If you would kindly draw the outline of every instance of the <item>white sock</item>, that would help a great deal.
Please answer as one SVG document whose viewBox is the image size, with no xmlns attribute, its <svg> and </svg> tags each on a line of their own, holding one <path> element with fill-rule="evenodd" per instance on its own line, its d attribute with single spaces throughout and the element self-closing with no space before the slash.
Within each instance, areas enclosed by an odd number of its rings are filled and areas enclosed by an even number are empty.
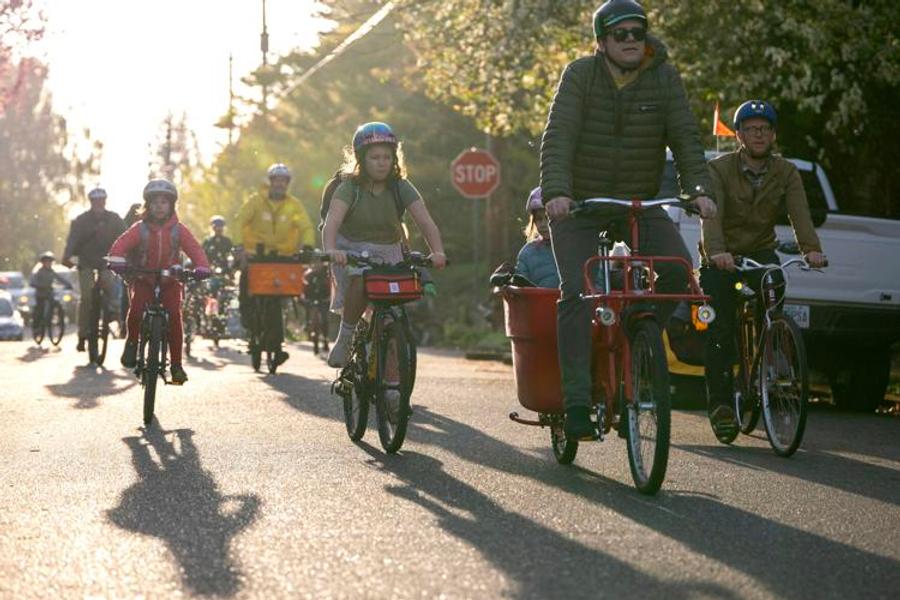
<svg viewBox="0 0 900 600">
<path fill-rule="evenodd" d="M 338 337 L 338 342 L 343 338 L 348 341 L 352 336 L 356 328 L 357 323 L 350 324 L 342 320 L 340 326 Z"/>
</svg>

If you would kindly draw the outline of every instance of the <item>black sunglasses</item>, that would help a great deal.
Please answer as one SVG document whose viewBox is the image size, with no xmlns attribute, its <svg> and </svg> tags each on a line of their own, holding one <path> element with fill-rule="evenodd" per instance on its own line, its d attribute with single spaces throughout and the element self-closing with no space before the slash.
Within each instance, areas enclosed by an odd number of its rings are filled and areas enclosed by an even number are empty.
<svg viewBox="0 0 900 600">
<path fill-rule="evenodd" d="M 611 37 L 617 42 L 620 43 L 625 42 L 628 38 L 630 34 L 634 41 L 640 42 L 645 40 L 646 36 L 646 29 L 641 27 L 630 28 L 632 29 L 621 28 L 615 29 L 610 32 Z"/>
</svg>

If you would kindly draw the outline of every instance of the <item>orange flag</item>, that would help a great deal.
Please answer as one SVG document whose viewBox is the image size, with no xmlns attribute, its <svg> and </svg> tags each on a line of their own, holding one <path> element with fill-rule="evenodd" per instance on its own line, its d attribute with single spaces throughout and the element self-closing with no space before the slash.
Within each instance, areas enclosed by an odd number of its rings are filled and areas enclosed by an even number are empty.
<svg viewBox="0 0 900 600">
<path fill-rule="evenodd" d="M 714 116 L 714 124 L 713 133 L 717 136 L 735 136 L 735 133 L 726 125 L 720 120 L 720 115 L 719 104 L 717 100 L 715 107 Z"/>
</svg>

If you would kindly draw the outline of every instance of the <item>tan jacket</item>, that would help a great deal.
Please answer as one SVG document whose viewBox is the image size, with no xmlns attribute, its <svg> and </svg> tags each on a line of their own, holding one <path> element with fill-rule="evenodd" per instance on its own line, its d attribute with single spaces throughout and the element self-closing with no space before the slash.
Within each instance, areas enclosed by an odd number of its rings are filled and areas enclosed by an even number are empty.
<svg viewBox="0 0 900 600">
<path fill-rule="evenodd" d="M 802 252 L 821 251 L 821 246 L 813 224 L 801 178 L 797 168 L 789 161 L 779 156 L 772 156 L 761 187 L 755 190 L 741 168 L 740 151 L 722 155 L 708 163 L 712 184 L 712 190 L 718 210 L 715 218 L 702 220 L 700 252 L 705 259 L 726 252 L 736 255 L 743 255 L 766 249 L 775 249 L 778 244 L 775 233 L 775 226 L 780 214 L 785 208 Z"/>
</svg>

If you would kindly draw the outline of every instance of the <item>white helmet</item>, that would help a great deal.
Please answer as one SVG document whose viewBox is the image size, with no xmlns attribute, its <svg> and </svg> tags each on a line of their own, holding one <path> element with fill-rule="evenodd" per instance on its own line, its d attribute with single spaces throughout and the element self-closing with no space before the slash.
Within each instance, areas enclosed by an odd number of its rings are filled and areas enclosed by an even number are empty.
<svg viewBox="0 0 900 600">
<path fill-rule="evenodd" d="M 143 190 L 143 198 L 145 201 L 149 201 L 150 197 L 157 194 L 164 194 L 170 196 L 173 203 L 178 200 L 178 193 L 176 187 L 170 181 L 163 179 L 153 179 L 146 184 Z"/>
<path fill-rule="evenodd" d="M 287 166 L 282 163 L 275 163 L 270 166 L 267 171 L 267 176 L 270 180 L 275 177 L 284 177 L 291 180 L 291 174 Z"/>
<path fill-rule="evenodd" d="M 88 193 L 88 197 L 90 201 L 97 200 L 103 200 L 107 199 L 107 193 L 104 189 L 100 187 L 96 187 Z"/>
</svg>

